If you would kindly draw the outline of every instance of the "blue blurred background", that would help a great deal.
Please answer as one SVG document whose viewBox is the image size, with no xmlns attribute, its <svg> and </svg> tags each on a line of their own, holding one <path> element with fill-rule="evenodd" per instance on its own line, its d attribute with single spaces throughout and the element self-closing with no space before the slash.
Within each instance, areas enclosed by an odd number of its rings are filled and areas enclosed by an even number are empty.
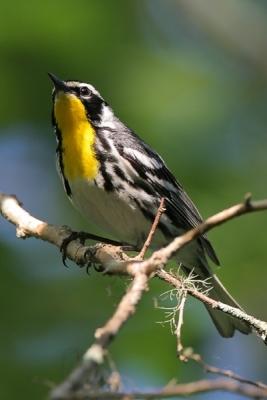
<svg viewBox="0 0 267 400">
<path fill-rule="evenodd" d="M 46 74 L 48 70 L 63 78 L 84 80 L 96 86 L 122 119 L 158 151 L 206 217 L 241 200 L 246 192 L 252 192 L 254 198 L 266 198 L 267 96 L 267 3 L 259 0 L 138 0 L 91 0 L 34 2 L 13 1 L 1 3 L 0 68 L 1 93 L 0 122 L 0 191 L 15 193 L 32 214 L 52 223 L 67 224 L 78 230 L 91 228 L 68 203 L 54 166 L 55 140 L 50 122 L 51 104 L 51 84 Z M 70 263 L 70 268 L 64 268 L 59 252 L 50 245 L 32 239 L 24 241 L 16 239 L 14 228 L 1 218 L 0 229 L 1 301 L 0 360 L 0 398 L 5 399 L 33 399 L 46 398 L 50 383 L 61 381 L 76 363 L 93 339 L 93 333 L 111 314 L 127 284 L 126 279 L 105 277 L 93 272 L 88 276 L 85 271 Z M 156 323 L 164 320 L 164 311 L 154 308 L 154 301 L 168 288 L 162 283 L 153 281 L 138 310 L 111 347 L 111 353 L 128 387 L 153 388 L 163 385 L 173 378 L 180 382 L 204 377 L 203 371 L 195 365 L 180 363 L 175 356 L 175 339 L 168 326 Z M 217 273 L 224 283 L 248 312 L 262 319 L 267 319 L 267 278 L 266 213 L 258 213 L 235 220 L 211 232 L 210 236 L 223 266 Z M 238 334 L 228 341 L 219 337 L 202 305 L 190 299 L 187 305 L 183 337 L 185 345 L 193 346 L 208 362 L 254 379 L 267 380 L 266 347 L 254 336 L 246 337 Z M 239 398 L 230 394 L 216 394 L 216 399 Z M 213 394 L 197 397 L 203 399 L 214 399 Z M 167 306 L 171 303 L 167 300 L 160 305 Z"/>
</svg>

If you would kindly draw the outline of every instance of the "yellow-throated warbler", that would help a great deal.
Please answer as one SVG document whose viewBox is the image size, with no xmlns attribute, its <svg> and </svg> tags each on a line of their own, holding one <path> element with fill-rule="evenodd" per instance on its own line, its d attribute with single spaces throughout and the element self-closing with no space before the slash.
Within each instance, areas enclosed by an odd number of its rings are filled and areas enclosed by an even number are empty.
<svg viewBox="0 0 267 400">
<path fill-rule="evenodd" d="M 157 248 L 170 242 L 173 238 L 198 225 L 202 220 L 198 210 L 167 167 L 161 157 L 115 116 L 113 110 L 92 85 L 78 81 L 64 81 L 49 73 L 54 85 L 53 96 L 53 123 L 58 143 L 57 152 L 58 165 L 66 193 L 74 205 L 84 216 L 118 240 L 129 243 L 135 247 L 141 247 L 148 233 L 157 211 L 161 200 L 164 196 L 166 212 L 162 215 L 151 247 Z M 215 264 L 219 264 L 216 254 L 206 236 L 204 235 L 188 245 L 178 254 L 177 259 L 187 274 L 192 271 L 204 280 L 208 278 L 212 288 L 210 292 L 211 297 L 235 307 L 240 307 L 229 294 L 209 267 L 206 257 L 207 254 Z M 249 333 L 250 329 L 244 322 L 231 318 L 225 314 L 207 307 L 215 325 L 222 336 L 231 337 L 236 329 L 244 333 Z"/>
</svg>

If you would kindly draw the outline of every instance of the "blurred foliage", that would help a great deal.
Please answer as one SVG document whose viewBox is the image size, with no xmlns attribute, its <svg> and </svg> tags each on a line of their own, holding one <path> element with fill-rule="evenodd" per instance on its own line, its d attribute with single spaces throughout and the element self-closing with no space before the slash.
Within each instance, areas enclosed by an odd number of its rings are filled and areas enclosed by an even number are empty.
<svg viewBox="0 0 267 400">
<path fill-rule="evenodd" d="M 267 13 L 266 2 L 252 0 L 229 2 L 203 0 L 199 2 L 171 0 L 90 0 L 43 2 L 4 1 L 1 8 L 0 63 L 1 99 L 0 118 L 0 190 L 16 194 L 30 212 L 51 222 L 68 224 L 77 228 L 90 230 L 90 226 L 69 205 L 54 167 L 55 142 L 50 124 L 51 84 L 45 74 L 50 71 L 65 79 L 72 78 L 90 82 L 96 86 L 122 119 L 159 151 L 205 216 L 241 200 L 249 190 L 255 198 L 266 197 L 267 99 L 264 36 Z M 77 361 L 90 342 L 95 328 L 101 325 L 113 310 L 127 283 L 124 279 L 101 277 L 93 271 L 89 276 L 72 264 L 69 269 L 63 268 L 58 251 L 45 244 L 32 240 L 21 242 L 15 239 L 14 229 L 1 219 L 0 231 L 1 301 L 0 397 L 4 399 L 28 399 L 45 398 L 50 382 L 60 382 Z M 191 365 L 182 365 L 175 359 L 175 339 L 168 328 L 155 323 L 164 320 L 163 310 L 155 309 L 152 300 L 167 289 L 163 283 L 153 282 L 137 313 L 111 347 L 111 353 L 124 377 L 126 386 L 159 386 L 174 377 L 181 381 L 201 377 L 202 371 Z M 266 242 L 266 214 L 260 213 L 241 218 L 209 233 L 224 267 L 219 270 L 219 275 L 232 293 L 249 312 L 267 320 L 266 301 L 267 261 Z M 184 341 L 206 356 L 210 362 L 256 379 L 266 379 L 266 355 L 255 337 L 238 336 L 228 342 L 218 336 L 202 306 L 191 300 L 187 307 Z M 201 15 L 194 3 L 201 4 Z M 215 398 L 233 398 L 217 394 Z M 256 55 L 249 49 L 258 49 Z"/>
</svg>

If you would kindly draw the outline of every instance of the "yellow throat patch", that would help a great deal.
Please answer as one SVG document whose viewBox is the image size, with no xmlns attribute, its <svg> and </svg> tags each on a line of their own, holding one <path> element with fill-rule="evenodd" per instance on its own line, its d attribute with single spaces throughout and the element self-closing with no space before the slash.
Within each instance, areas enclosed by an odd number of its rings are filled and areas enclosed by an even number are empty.
<svg viewBox="0 0 267 400">
<path fill-rule="evenodd" d="M 95 130 L 87 118 L 85 108 L 81 101 L 73 94 L 69 93 L 60 92 L 56 95 L 54 109 L 55 117 L 57 124 L 62 136 L 62 155 L 64 170 L 64 174 L 67 180 L 72 181 L 78 179 L 86 179 L 93 180 L 97 175 L 99 167 L 99 162 L 96 158 L 93 146 L 95 142 Z"/>
</svg>

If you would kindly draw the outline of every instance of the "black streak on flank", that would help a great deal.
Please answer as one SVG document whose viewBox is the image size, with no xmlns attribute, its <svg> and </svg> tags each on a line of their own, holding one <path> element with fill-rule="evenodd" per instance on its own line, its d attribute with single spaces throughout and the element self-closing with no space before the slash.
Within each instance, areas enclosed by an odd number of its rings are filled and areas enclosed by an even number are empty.
<svg viewBox="0 0 267 400">
<path fill-rule="evenodd" d="M 103 147 L 103 148 L 106 152 L 110 152 L 111 151 L 111 147 L 109 143 L 104 136 L 101 130 L 99 128 L 98 133 L 98 139 L 101 143 Z"/>
<path fill-rule="evenodd" d="M 99 153 L 97 155 L 97 159 L 99 160 L 100 168 L 100 173 L 102 174 L 104 181 L 104 189 L 109 192 L 113 191 L 114 189 L 113 183 L 112 182 L 112 178 L 110 174 L 106 171 L 106 158 L 103 154 Z"/>
<path fill-rule="evenodd" d="M 121 180 L 126 181 L 127 181 L 127 179 L 124 173 L 120 167 L 116 164 L 112 166 L 114 167 L 113 168 L 114 172 Z"/>
<path fill-rule="evenodd" d="M 107 192 L 110 192 L 114 190 L 114 185 L 113 187 L 112 179 L 109 173 L 107 172 L 104 164 L 102 164 L 100 168 L 100 170 L 104 179 L 104 187 Z"/>
<path fill-rule="evenodd" d="M 104 188 L 107 192 L 111 192 L 115 190 L 112 180 L 113 180 L 111 175 L 107 172 L 106 167 L 106 163 L 112 164 L 116 161 L 115 157 L 110 152 L 104 151 L 100 151 L 95 145 L 95 149 L 96 157 L 99 162 L 100 167 L 99 170 L 104 180 Z M 99 134 L 98 139 L 101 143 L 103 147 L 107 149 L 109 145 Z"/>
<path fill-rule="evenodd" d="M 101 131 L 102 130 L 97 130 L 97 141 L 99 141 L 100 142 L 103 149 L 103 151 L 100 147 L 100 146 L 95 145 L 95 151 L 97 158 L 100 162 L 101 163 L 107 161 L 111 162 L 109 163 L 114 163 L 117 161 L 116 157 L 112 154 L 112 150 L 110 145 L 103 135 Z"/>
</svg>

